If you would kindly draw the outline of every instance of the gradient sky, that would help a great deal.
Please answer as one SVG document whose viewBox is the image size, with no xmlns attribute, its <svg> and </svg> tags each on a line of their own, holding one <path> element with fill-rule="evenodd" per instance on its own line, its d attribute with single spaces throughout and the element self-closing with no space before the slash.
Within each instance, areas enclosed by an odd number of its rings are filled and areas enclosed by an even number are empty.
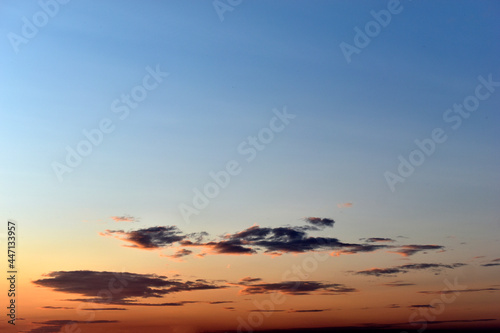
<svg viewBox="0 0 500 333">
<path fill-rule="evenodd" d="M 0 6 L 0 55 L 1 221 L 0 240 L 5 248 L 7 220 L 18 223 L 18 319 L 15 329 L 6 323 L 4 309 L 0 326 L 10 332 L 63 332 L 71 320 L 83 332 L 194 332 L 237 329 L 244 323 L 254 329 L 308 327 L 364 326 L 397 327 L 499 327 L 499 199 L 500 47 L 500 4 L 496 1 L 402 1 L 388 23 L 347 61 L 340 46 L 343 42 L 355 46 L 356 31 L 375 19 L 370 12 L 386 10 L 392 1 L 218 1 L 229 9 L 219 16 L 212 1 L 70 1 L 66 3 L 3 0 Z M 386 179 L 387 172 L 398 175 L 399 156 L 405 159 L 439 127 L 447 138 L 402 182 L 396 183 L 392 191 Z M 113 128 L 74 169 L 58 177 L 53 165 L 63 165 L 69 151 L 86 139 L 83 132 L 93 130 L 106 118 Z M 225 169 L 233 162 L 238 170 L 207 204 L 186 219 L 181 210 L 193 206 L 194 193 L 213 181 L 210 175 Z M 488 96 L 455 128 L 448 111 L 479 91 Z M 169 74 L 145 81 L 156 86 L 123 118 L 125 105 L 121 97 L 141 89 L 146 75 L 155 70 Z M 90 302 L 118 272 L 129 283 L 109 301 Z M 260 135 L 268 140 L 249 162 L 251 138 Z M 49 19 L 34 32 L 22 26 L 44 17 Z M 260 312 L 258 304 L 270 304 L 275 296 L 282 300 L 273 304 L 275 312 Z M 7 282 L 2 278 L 2 304 L 7 304 Z M 440 293 L 450 284 L 460 286 L 455 294 Z M 273 119 L 285 112 L 292 116 L 284 121 Z M 281 124 L 280 131 L 270 131 L 270 124 Z M 45 3 L 52 16 L 40 14 Z M 23 43 L 13 43 L 13 38 L 25 38 Z M 97 311 L 80 308 L 112 308 Z M 495 82 L 485 88 L 483 80 Z"/>
</svg>

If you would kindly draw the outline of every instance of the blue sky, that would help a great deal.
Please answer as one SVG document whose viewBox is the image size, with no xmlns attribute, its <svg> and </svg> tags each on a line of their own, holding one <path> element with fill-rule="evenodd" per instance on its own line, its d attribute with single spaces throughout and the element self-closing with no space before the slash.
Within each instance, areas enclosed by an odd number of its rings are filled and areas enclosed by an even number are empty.
<svg viewBox="0 0 500 333">
<path fill-rule="evenodd" d="M 401 1 L 402 11 L 347 64 L 339 45 L 342 41 L 353 45 L 354 29 L 374 20 L 369 11 L 387 9 L 387 1 L 244 1 L 220 21 L 211 1 L 108 1 L 101 3 L 73 0 L 59 7 L 59 11 L 17 54 L 6 36 L 10 32 L 21 34 L 22 16 L 30 18 L 41 9 L 37 2 L 6 0 L 0 6 L 0 63 L 0 135 L 2 143 L 2 219 L 13 218 L 19 220 L 28 241 L 39 235 L 61 235 L 71 228 L 93 236 L 110 216 L 124 214 L 138 215 L 145 226 L 173 224 L 193 232 L 203 227 L 213 233 L 234 232 L 254 223 L 274 226 L 299 223 L 306 216 L 334 217 L 337 222 L 335 232 L 351 240 L 379 233 L 393 237 L 401 235 L 430 244 L 451 235 L 479 244 L 482 238 L 494 239 L 498 233 L 499 175 L 498 135 L 500 88 L 454 131 L 443 120 L 443 112 L 474 92 L 480 75 L 499 81 L 500 2 L 492 1 Z M 444 128 L 449 137 L 393 194 L 384 179 L 385 171 L 396 172 L 399 154 L 407 157 L 415 147 L 414 140 L 428 138 L 435 127 Z M 202 188 L 210 179 L 209 172 L 222 170 L 230 159 L 239 161 L 243 171 L 187 225 L 179 213 L 179 204 L 191 202 L 194 188 Z M 96 128 L 103 117 L 111 119 L 116 128 L 60 183 L 50 165 L 55 161 L 64 162 L 66 145 L 74 148 L 84 137 L 81 131 Z M 112 102 L 141 83 L 149 66 L 170 73 L 124 121 L 111 111 Z M 240 144 L 269 125 L 275 108 L 297 116 L 250 163 L 236 150 Z M 341 203 L 353 203 L 351 208 L 338 207 Z"/>
<path fill-rule="evenodd" d="M 326 1 L 308 7 L 301 1 L 243 3 L 225 14 L 225 22 L 220 22 L 210 2 L 171 2 L 167 4 L 110 1 L 99 8 L 83 2 L 73 1 L 61 7 L 58 14 L 15 54 L 8 42 L 3 44 L 3 89 L 4 136 L 17 138 L 6 147 L 4 158 L 15 156 L 16 164 L 4 163 L 5 169 L 26 177 L 8 177 L 10 187 L 23 188 L 24 181 L 34 189 L 55 194 L 64 189 L 71 191 L 78 184 L 86 189 L 75 194 L 75 200 L 87 201 L 89 194 L 110 204 L 123 193 L 153 191 L 148 201 L 160 198 L 155 205 L 172 219 L 176 202 L 188 199 L 192 188 L 205 184 L 209 170 L 216 170 L 235 157 L 235 149 L 247 136 L 260 130 L 271 119 L 271 109 L 286 106 L 297 118 L 238 178 L 226 192 L 245 190 L 221 195 L 221 201 L 230 200 L 233 195 L 243 196 L 243 202 L 251 201 L 252 210 L 261 211 L 271 203 L 286 206 L 292 201 L 314 204 L 325 211 L 339 201 L 359 198 L 368 204 L 376 196 L 393 198 L 386 190 L 382 173 L 397 164 L 397 154 L 411 152 L 414 139 L 427 137 L 433 128 L 442 126 L 442 112 L 472 92 L 478 75 L 496 74 L 498 25 L 492 13 L 499 8 L 495 2 L 469 3 L 401 2 L 403 9 L 379 35 L 348 65 L 339 49 L 340 41 L 352 43 L 355 25 L 362 27 L 371 19 L 370 10 L 386 9 L 385 1 L 358 2 L 354 4 Z M 456 177 L 464 178 L 466 170 L 474 170 L 475 182 L 487 184 L 498 179 L 493 173 L 499 159 L 493 153 L 498 136 L 494 134 L 498 97 L 494 96 L 481 105 L 480 109 L 400 190 L 425 200 L 425 191 L 419 183 L 430 177 L 435 179 L 442 168 L 457 170 Z M 82 139 L 81 130 L 95 126 L 102 117 L 117 116 L 110 112 L 110 103 L 139 83 L 145 73 L 144 67 L 158 65 L 171 75 L 104 141 L 64 183 L 58 185 L 50 168 L 51 161 L 63 159 L 66 145 L 74 146 Z M 8 1 L 3 5 L 3 32 L 20 32 L 20 15 L 28 16 L 40 9 L 36 3 L 21 6 Z"/>
</svg>

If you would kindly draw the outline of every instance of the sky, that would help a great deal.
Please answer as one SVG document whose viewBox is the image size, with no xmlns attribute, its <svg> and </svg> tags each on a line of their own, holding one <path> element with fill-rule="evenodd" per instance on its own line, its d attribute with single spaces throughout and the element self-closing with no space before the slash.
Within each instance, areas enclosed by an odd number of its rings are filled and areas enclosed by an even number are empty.
<svg viewBox="0 0 500 333">
<path fill-rule="evenodd" d="M 2 278 L 2 332 L 168 332 L 249 331 L 321 327 L 357 327 L 388 329 L 474 328 L 499 327 L 500 211 L 499 143 L 500 69 L 500 4 L 496 1 L 300 1 L 190 0 L 156 1 L 4 0 L 0 5 L 0 94 L 1 246 L 7 254 L 8 236 L 15 237 L 15 296 L 9 296 L 10 280 Z M 14 299 L 16 319 L 11 323 L 7 307 Z M 6 257 L 2 269 L 8 279 L 11 275 Z M 15 236 L 7 234 L 15 224 Z"/>
</svg>

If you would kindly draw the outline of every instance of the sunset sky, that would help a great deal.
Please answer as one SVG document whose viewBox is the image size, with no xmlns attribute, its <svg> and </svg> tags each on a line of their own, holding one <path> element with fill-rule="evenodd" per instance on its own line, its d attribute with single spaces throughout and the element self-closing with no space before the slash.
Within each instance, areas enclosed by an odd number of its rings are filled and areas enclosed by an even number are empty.
<svg viewBox="0 0 500 333">
<path fill-rule="evenodd" d="M 1 281 L 1 332 L 154 332 L 191 333 L 228 330 L 246 332 L 275 328 L 352 327 L 411 330 L 452 327 L 500 327 L 500 155 L 498 151 L 500 115 L 500 1 L 365 0 L 361 1 L 229 0 L 121 1 L 3 0 L 0 5 L 0 120 L 1 158 L 0 240 L 4 255 L 2 269 L 7 277 L 7 221 L 15 221 L 17 246 L 16 325 L 8 324 L 8 280 Z"/>
</svg>

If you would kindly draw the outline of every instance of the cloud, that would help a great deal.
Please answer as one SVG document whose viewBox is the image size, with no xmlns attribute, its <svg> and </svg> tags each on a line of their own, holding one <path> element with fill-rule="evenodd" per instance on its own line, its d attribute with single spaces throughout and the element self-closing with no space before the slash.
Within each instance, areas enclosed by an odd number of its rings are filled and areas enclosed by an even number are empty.
<svg viewBox="0 0 500 333">
<path fill-rule="evenodd" d="M 349 202 L 347 203 L 341 203 L 337 204 L 337 207 L 340 208 L 349 208 L 353 206 L 353 204 Z"/>
<path fill-rule="evenodd" d="M 116 222 L 138 222 L 141 220 L 139 219 L 129 215 L 123 215 L 121 216 L 111 216 L 110 218 Z"/>
<path fill-rule="evenodd" d="M 396 241 L 390 238 L 372 237 L 370 238 L 365 239 L 363 238 L 359 240 L 365 240 L 365 242 L 394 242 Z"/>
<path fill-rule="evenodd" d="M 292 309 L 287 312 L 292 313 L 311 313 L 320 312 L 329 311 L 332 309 L 308 309 L 296 310 Z"/>
<path fill-rule="evenodd" d="M 189 302 L 169 303 L 148 303 L 138 302 L 138 299 L 153 298 L 161 298 L 165 295 L 184 291 L 205 290 L 226 288 L 226 286 L 220 286 L 206 280 L 186 281 L 181 281 L 177 279 L 169 279 L 165 276 L 150 274 L 121 273 L 117 272 L 97 271 L 57 271 L 44 275 L 44 278 L 33 281 L 35 285 L 52 289 L 55 291 L 72 294 L 77 294 L 88 297 L 83 299 L 71 299 L 71 301 L 82 301 L 107 304 L 122 305 L 163 306 L 176 306 L 185 304 Z"/>
<path fill-rule="evenodd" d="M 259 249 L 268 254 L 280 255 L 286 253 L 302 253 L 310 251 L 329 249 L 345 246 L 351 247 L 358 245 L 344 244 L 340 242 L 335 238 L 321 237 L 308 237 L 306 232 L 300 227 L 279 227 L 273 228 L 253 226 L 249 228 L 237 233 L 227 235 L 221 240 L 202 243 L 197 243 L 187 240 L 180 242 L 181 246 L 187 246 L 204 247 L 210 250 L 212 254 L 257 254 Z"/>
<path fill-rule="evenodd" d="M 29 333 L 56 333 L 61 331 L 66 325 L 77 324 L 91 324 L 116 323 L 119 321 L 113 320 L 105 320 L 83 321 L 61 320 L 47 320 L 49 321 L 35 322 L 32 324 L 43 325 L 26 332 Z"/>
<path fill-rule="evenodd" d="M 181 242 L 181 245 L 186 246 L 205 247 L 203 248 L 211 249 L 213 254 L 226 254 L 245 255 L 249 255 L 257 253 L 257 251 L 253 249 L 248 247 L 242 246 L 243 243 L 239 240 L 235 239 L 235 240 L 220 241 L 216 242 L 198 243 L 194 243 L 190 241 L 185 241 Z M 206 253 L 201 254 L 205 255 Z"/>
<path fill-rule="evenodd" d="M 235 303 L 232 301 L 211 301 L 207 303 L 212 305 L 216 304 L 220 304 Z"/>
<path fill-rule="evenodd" d="M 80 310 L 93 311 L 112 311 L 129 310 L 125 308 L 107 307 L 109 308 L 83 308 Z"/>
<path fill-rule="evenodd" d="M 400 287 L 416 285 L 413 283 L 409 283 L 401 281 L 393 281 L 395 282 L 391 282 L 383 284 L 384 286 L 393 287 Z"/>
<path fill-rule="evenodd" d="M 422 304 L 424 305 L 413 305 L 407 306 L 410 308 L 435 308 L 431 305 L 427 304 Z"/>
<path fill-rule="evenodd" d="M 239 293 L 247 295 L 260 294 L 265 294 L 275 292 L 291 295 L 308 295 L 313 293 L 318 294 L 318 292 L 323 295 L 338 295 L 357 291 L 356 289 L 348 287 L 342 284 L 333 284 L 314 281 L 284 281 L 276 283 L 256 283 L 252 284 L 246 280 L 232 285 L 239 286 L 243 288 Z"/>
<path fill-rule="evenodd" d="M 386 268 L 373 268 L 356 272 L 354 273 L 360 275 L 382 276 L 389 275 L 393 275 L 401 273 L 406 273 L 411 270 L 423 270 L 430 269 L 435 272 L 439 272 L 443 269 L 453 269 L 467 265 L 463 263 L 456 263 L 449 265 L 433 263 L 419 263 L 417 264 L 409 264 L 392 267 Z"/>
<path fill-rule="evenodd" d="M 409 323 L 413 325 L 416 324 L 422 324 L 437 325 L 441 324 L 460 323 L 471 323 L 484 322 L 495 321 L 498 319 L 487 318 L 489 319 L 464 319 L 452 320 L 430 321 L 414 321 L 399 323 L 387 323 L 383 324 L 375 323 L 366 323 L 361 325 L 366 327 L 384 329 L 382 328 L 397 327 L 407 327 Z"/>
<path fill-rule="evenodd" d="M 406 245 L 400 246 L 398 250 L 394 251 L 390 251 L 390 252 L 399 254 L 405 257 L 407 257 L 422 251 L 429 250 L 436 250 L 440 249 L 443 250 L 445 246 L 435 245 L 418 245 L 412 244 L 414 245 Z"/>
<path fill-rule="evenodd" d="M 240 284 L 248 284 L 254 282 L 262 281 L 262 279 L 260 278 L 245 277 L 241 279 L 240 280 Z"/>
<path fill-rule="evenodd" d="M 424 323 L 432 325 L 450 323 L 469 323 L 484 322 L 495 321 L 499 319 L 495 319 L 490 318 L 486 319 L 467 319 L 451 320 L 431 321 L 415 321 L 410 323 L 419 324 L 424 324 Z"/>
<path fill-rule="evenodd" d="M 174 259 L 181 259 L 181 258 L 189 255 L 193 253 L 193 251 L 186 249 L 180 249 L 172 255 L 162 255 L 162 256 Z"/>
<path fill-rule="evenodd" d="M 315 217 L 309 217 L 304 220 L 312 225 L 271 227 L 263 227 L 255 225 L 241 231 L 225 235 L 212 239 L 208 239 L 208 233 L 204 231 L 196 233 L 185 234 L 175 226 L 158 226 L 130 231 L 118 230 L 107 230 L 99 235 L 113 237 L 128 243 L 126 246 L 146 250 L 150 250 L 175 247 L 178 251 L 173 254 L 161 256 L 176 260 L 191 255 L 203 257 L 209 254 L 222 255 L 252 255 L 260 253 L 277 256 L 289 253 L 302 253 L 324 251 L 336 251 L 331 255 L 367 253 L 385 249 L 395 249 L 394 253 L 409 256 L 421 251 L 443 249 L 441 245 L 406 245 L 398 246 L 383 244 L 395 241 L 390 238 L 376 237 L 367 238 L 365 244 L 346 243 L 332 237 L 316 237 L 308 235 L 308 231 L 320 231 L 327 227 L 334 227 L 334 219 Z M 186 248 L 200 248 L 201 252 L 195 254 L 192 250 Z"/>
<path fill-rule="evenodd" d="M 45 309 L 49 309 L 53 310 L 60 309 L 65 310 L 72 309 L 76 309 L 73 307 L 66 307 L 50 306 L 44 306 L 40 308 Z"/>
<path fill-rule="evenodd" d="M 285 312 L 285 310 L 273 310 L 259 309 L 255 309 L 253 310 L 249 310 L 249 312 L 259 312 L 272 313 Z"/>
<path fill-rule="evenodd" d="M 179 241 L 183 240 L 186 236 L 182 234 L 180 230 L 175 226 L 159 226 L 153 227 L 126 232 L 122 230 L 107 230 L 100 235 L 104 236 L 108 236 L 117 238 L 126 242 L 132 243 L 129 247 L 145 249 L 155 249 L 167 246 Z"/>
<path fill-rule="evenodd" d="M 500 263 L 487 263 L 489 264 L 484 264 L 480 266 L 486 267 L 499 266 L 500 266 Z"/>
<path fill-rule="evenodd" d="M 480 266 L 487 267 L 500 266 L 500 258 L 496 258 L 496 259 L 491 260 L 490 263 L 484 264 L 483 264 Z"/>
<path fill-rule="evenodd" d="M 452 290 L 430 291 L 418 291 L 418 293 L 427 294 L 448 294 L 453 293 L 457 294 L 462 293 L 484 292 L 485 291 L 494 292 L 500 290 L 499 288 L 489 287 L 491 288 L 482 288 L 472 289 Z"/>
<path fill-rule="evenodd" d="M 307 217 L 309 218 L 305 218 L 305 221 L 315 226 L 320 227 L 333 227 L 333 226 L 335 222 L 333 219 L 326 218 L 312 217 Z"/>
<path fill-rule="evenodd" d="M 373 252 L 381 249 L 388 248 L 388 246 L 384 245 L 361 244 L 344 244 L 343 249 L 340 250 L 336 252 L 336 255 L 347 254 L 354 254 L 366 252 Z"/>
</svg>

